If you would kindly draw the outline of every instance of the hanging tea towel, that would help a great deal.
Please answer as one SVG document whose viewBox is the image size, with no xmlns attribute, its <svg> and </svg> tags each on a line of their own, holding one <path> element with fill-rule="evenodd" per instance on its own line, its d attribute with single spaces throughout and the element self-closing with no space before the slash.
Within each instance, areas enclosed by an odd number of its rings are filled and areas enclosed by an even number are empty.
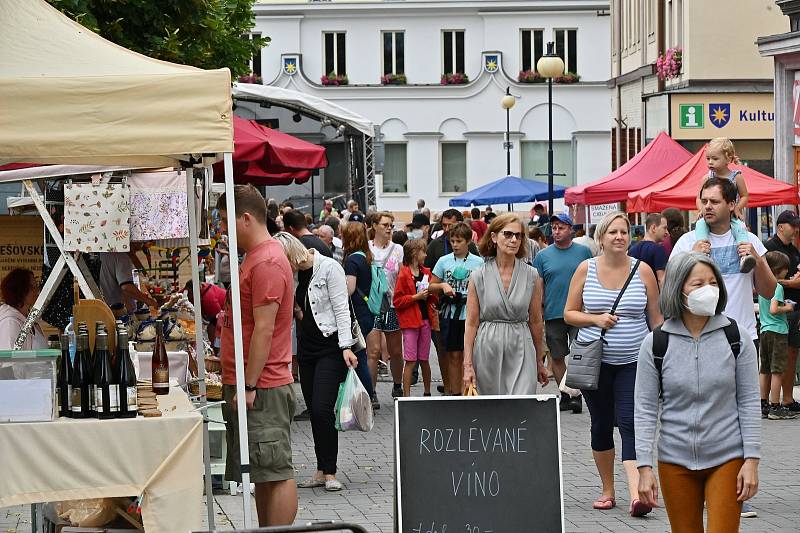
<svg viewBox="0 0 800 533">
<path fill-rule="evenodd" d="M 64 248 L 68 251 L 95 252 L 126 252 L 130 250 L 129 200 L 129 190 L 126 185 L 105 183 L 101 184 L 82 183 L 80 184 L 65 184 L 64 189 L 65 212 L 64 217 Z"/>
<path fill-rule="evenodd" d="M 186 180 L 185 172 L 166 172 L 136 173 L 131 175 L 128 180 L 130 188 L 130 226 L 131 240 L 136 242 L 169 239 L 185 238 L 189 237 Z"/>
</svg>

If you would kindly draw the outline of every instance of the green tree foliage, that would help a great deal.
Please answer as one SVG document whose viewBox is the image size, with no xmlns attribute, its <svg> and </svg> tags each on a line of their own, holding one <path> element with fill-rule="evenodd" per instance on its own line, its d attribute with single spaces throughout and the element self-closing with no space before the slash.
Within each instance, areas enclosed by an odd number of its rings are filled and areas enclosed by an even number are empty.
<svg viewBox="0 0 800 533">
<path fill-rule="evenodd" d="M 126 48 L 157 59 L 209 69 L 228 67 L 234 78 L 250 73 L 249 62 L 255 52 L 269 44 L 269 37 L 245 38 L 254 26 L 253 0 L 47 0 L 55 7 L 77 22 L 107 39 Z"/>
</svg>

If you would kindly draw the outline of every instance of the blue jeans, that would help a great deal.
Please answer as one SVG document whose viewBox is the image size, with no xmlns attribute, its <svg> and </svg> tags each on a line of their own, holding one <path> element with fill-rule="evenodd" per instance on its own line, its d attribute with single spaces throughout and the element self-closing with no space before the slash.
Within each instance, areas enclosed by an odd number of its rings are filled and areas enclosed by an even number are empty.
<svg viewBox="0 0 800 533">
<path fill-rule="evenodd" d="M 356 373 L 370 397 L 372 398 L 375 394 L 373 387 L 371 375 L 369 371 L 367 353 L 366 348 L 355 353 L 358 359 L 358 364 L 356 368 Z"/>
<path fill-rule="evenodd" d="M 633 407 L 634 403 L 634 391 L 637 368 L 637 362 L 617 366 L 602 362 L 597 390 L 590 391 L 586 390 L 582 391 L 585 400 L 590 413 L 591 423 L 591 450 L 600 452 L 614 449 L 613 433 L 615 417 L 617 421 L 622 442 L 622 461 L 636 460 Z"/>
<path fill-rule="evenodd" d="M 736 218 L 731 217 L 731 232 L 737 244 L 745 243 L 749 242 L 748 232 L 744 222 Z M 695 233 L 697 240 L 708 240 L 710 232 L 709 228 L 704 219 L 700 218 L 695 225 Z"/>
</svg>

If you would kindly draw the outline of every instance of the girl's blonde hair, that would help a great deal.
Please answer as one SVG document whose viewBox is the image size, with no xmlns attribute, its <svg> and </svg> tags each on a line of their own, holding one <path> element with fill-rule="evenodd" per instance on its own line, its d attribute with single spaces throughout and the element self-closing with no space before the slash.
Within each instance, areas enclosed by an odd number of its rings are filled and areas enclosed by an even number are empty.
<svg viewBox="0 0 800 533">
<path fill-rule="evenodd" d="M 602 249 L 602 239 L 612 223 L 617 219 L 623 219 L 627 225 L 628 231 L 630 235 L 631 224 L 626 214 L 619 211 L 610 213 L 604 216 L 596 226 L 594 236 L 595 241 L 598 247 Z"/>
<path fill-rule="evenodd" d="M 272 236 L 275 239 L 279 241 L 283 248 L 289 262 L 289 263 L 293 270 L 299 270 L 299 265 L 306 261 L 308 258 L 309 253 L 305 246 L 298 239 L 286 232 L 279 232 Z"/>
<path fill-rule="evenodd" d="M 707 149 L 711 149 L 721 151 L 728 159 L 732 164 L 741 164 L 740 160 L 735 151 L 734 145 L 730 139 L 726 137 L 718 137 L 710 140 Z"/>
</svg>

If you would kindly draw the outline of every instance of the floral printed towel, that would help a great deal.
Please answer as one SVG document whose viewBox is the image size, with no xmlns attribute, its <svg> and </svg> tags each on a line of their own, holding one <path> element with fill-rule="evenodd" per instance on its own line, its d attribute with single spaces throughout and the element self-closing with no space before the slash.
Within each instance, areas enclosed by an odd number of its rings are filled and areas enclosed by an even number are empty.
<svg viewBox="0 0 800 533">
<path fill-rule="evenodd" d="M 129 188 L 123 184 L 100 184 L 83 183 L 79 184 L 65 184 L 64 189 L 65 212 L 64 219 L 64 248 L 68 251 L 95 252 L 126 252 L 130 250 L 129 201 Z"/>
<path fill-rule="evenodd" d="M 185 238 L 189 236 L 187 195 L 186 188 L 186 176 L 184 172 L 155 172 L 133 174 L 128 180 L 131 189 L 130 204 L 130 223 L 131 241 L 147 241 L 165 239 Z"/>
</svg>

